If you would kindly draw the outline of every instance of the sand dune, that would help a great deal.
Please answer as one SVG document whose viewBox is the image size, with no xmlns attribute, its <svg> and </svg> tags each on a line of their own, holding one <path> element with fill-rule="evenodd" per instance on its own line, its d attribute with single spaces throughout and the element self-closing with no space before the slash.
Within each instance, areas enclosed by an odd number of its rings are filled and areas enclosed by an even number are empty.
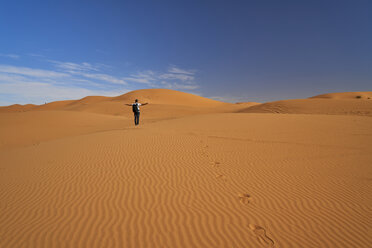
<svg viewBox="0 0 372 248">
<path fill-rule="evenodd" d="M 348 92 L 344 93 L 335 93 L 316 96 L 306 99 L 284 100 L 255 105 L 244 109 L 238 110 L 238 112 L 253 113 L 280 113 L 303 114 L 311 114 L 356 115 L 372 116 L 372 99 L 368 98 L 371 92 Z M 356 97 L 360 95 L 360 99 Z"/>
<path fill-rule="evenodd" d="M 237 105 L 209 102 L 210 106 L 201 110 L 191 104 L 166 104 L 160 96 L 148 95 L 148 101 L 153 103 L 143 107 L 143 121 L 139 127 L 133 127 L 131 108 L 117 112 L 107 109 L 128 100 L 99 97 L 90 97 L 76 101 L 54 103 L 55 109 L 8 113 L 0 113 L 0 247 L 216 247 L 370 247 L 372 241 L 370 220 L 372 216 L 371 155 L 372 118 L 366 116 L 344 115 L 233 113 L 240 109 Z M 332 101 L 338 99 L 304 99 L 304 101 Z M 103 114 L 87 113 L 101 110 Z"/>
<path fill-rule="evenodd" d="M 13 104 L 15 105 L 5 106 L 0 106 L 0 113 L 13 112 L 23 112 L 28 111 L 34 108 L 37 105 L 31 104 L 22 105 L 18 104 Z"/>
<path fill-rule="evenodd" d="M 246 107 L 245 108 L 261 104 L 262 103 L 252 102 L 237 102 L 236 105 L 237 105 L 242 108 Z"/>
<path fill-rule="evenodd" d="M 323 94 L 311 97 L 309 98 L 318 98 L 337 99 L 372 99 L 372 91 L 368 91 L 370 92 L 347 92 L 335 93 L 331 93 Z"/>
<path fill-rule="evenodd" d="M 39 105 L 33 105 L 27 106 L 15 105 L 4 107 L 0 107 L 0 113 L 5 112 L 14 112 L 37 111 L 45 110 L 50 111 L 60 110 L 65 111 L 79 111 L 111 115 L 117 115 L 129 117 L 131 114 L 128 107 L 123 104 L 128 103 L 132 103 L 136 98 L 143 102 L 147 102 L 151 104 L 145 107 L 150 109 L 150 118 L 154 119 L 172 118 L 195 114 L 214 112 L 234 112 L 248 106 L 251 106 L 258 103 L 234 104 L 221 102 L 191 94 L 173 90 L 165 89 L 145 89 L 130 92 L 117 97 L 90 96 L 77 100 L 57 101 Z M 158 110 L 154 115 L 151 115 L 153 109 Z"/>
<path fill-rule="evenodd" d="M 216 107 L 227 104 L 226 103 L 206 98 L 191 94 L 173 90 L 167 89 L 144 89 L 140 90 L 132 91 L 123 95 L 113 98 L 113 100 L 124 101 L 129 103 L 134 102 L 135 99 L 139 99 L 143 102 L 149 102 L 153 104 L 165 104 L 176 105 L 191 106 L 201 108 L 205 108 Z"/>
<path fill-rule="evenodd" d="M 30 112 L 18 113 L 2 113 L 0 116 L 0 149 L 17 147 L 31 145 L 36 145 L 43 141 L 52 140 L 64 137 L 79 135 L 114 129 L 120 129 L 132 123 L 132 119 L 128 119 L 124 117 L 119 117 L 80 112 L 68 111 L 28 111 Z"/>
</svg>

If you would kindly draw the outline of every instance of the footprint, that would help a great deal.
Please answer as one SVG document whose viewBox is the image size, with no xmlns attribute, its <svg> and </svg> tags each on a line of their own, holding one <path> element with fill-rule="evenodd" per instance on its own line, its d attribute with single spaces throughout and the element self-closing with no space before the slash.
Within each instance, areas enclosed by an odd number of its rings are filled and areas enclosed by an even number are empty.
<svg viewBox="0 0 372 248">
<path fill-rule="evenodd" d="M 241 203 L 244 204 L 249 204 L 251 199 L 251 196 L 248 194 L 239 194 L 238 197 Z"/>
<path fill-rule="evenodd" d="M 216 174 L 216 178 L 221 179 L 225 182 L 227 181 L 227 177 L 224 175 L 220 174 Z"/>
<path fill-rule="evenodd" d="M 266 231 L 263 227 L 257 225 L 251 224 L 249 224 L 249 227 L 254 234 L 256 235 L 257 239 L 261 244 L 266 245 L 269 247 L 274 247 L 274 242 L 271 238 L 267 236 Z"/>
<path fill-rule="evenodd" d="M 212 166 L 213 167 L 219 167 L 220 166 L 220 162 L 214 162 Z"/>
</svg>

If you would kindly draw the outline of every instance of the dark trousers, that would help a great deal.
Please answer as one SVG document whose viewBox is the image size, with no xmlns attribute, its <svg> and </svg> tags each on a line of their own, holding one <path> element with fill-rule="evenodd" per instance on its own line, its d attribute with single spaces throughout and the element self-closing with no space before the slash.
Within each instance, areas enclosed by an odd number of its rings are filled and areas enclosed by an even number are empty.
<svg viewBox="0 0 372 248">
<path fill-rule="evenodd" d="M 138 113 L 134 113 L 134 119 L 135 125 L 138 125 L 139 123 L 140 112 L 136 112 Z"/>
</svg>

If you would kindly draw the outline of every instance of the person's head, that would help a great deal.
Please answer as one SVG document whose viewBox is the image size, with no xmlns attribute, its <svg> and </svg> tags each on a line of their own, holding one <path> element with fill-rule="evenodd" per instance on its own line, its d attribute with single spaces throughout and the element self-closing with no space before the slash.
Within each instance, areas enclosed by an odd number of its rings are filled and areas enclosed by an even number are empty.
<svg viewBox="0 0 372 248">
<path fill-rule="evenodd" d="M 136 104 L 138 101 L 138 99 L 135 99 Z"/>
</svg>

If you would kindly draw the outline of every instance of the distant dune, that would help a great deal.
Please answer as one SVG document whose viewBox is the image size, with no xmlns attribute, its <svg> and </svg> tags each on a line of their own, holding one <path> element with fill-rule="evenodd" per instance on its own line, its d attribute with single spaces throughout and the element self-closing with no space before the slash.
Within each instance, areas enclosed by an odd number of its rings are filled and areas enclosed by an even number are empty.
<svg viewBox="0 0 372 248">
<path fill-rule="evenodd" d="M 351 92 L 333 93 L 323 94 L 311 97 L 309 98 L 318 98 L 337 99 L 372 99 L 372 91 L 369 91 L 365 92 Z"/>
<path fill-rule="evenodd" d="M 238 110 L 238 112 L 247 113 L 279 113 L 302 114 L 310 114 L 355 115 L 359 115 L 372 116 L 372 92 L 347 92 L 345 93 L 334 93 L 315 96 L 308 99 L 282 100 L 280 101 L 270 102 Z"/>
<path fill-rule="evenodd" d="M 0 112 L 22 112 L 26 111 L 31 110 L 37 106 L 38 105 L 30 104 L 23 105 L 17 104 L 13 104 L 15 105 L 5 106 L 0 106 Z"/>
</svg>

